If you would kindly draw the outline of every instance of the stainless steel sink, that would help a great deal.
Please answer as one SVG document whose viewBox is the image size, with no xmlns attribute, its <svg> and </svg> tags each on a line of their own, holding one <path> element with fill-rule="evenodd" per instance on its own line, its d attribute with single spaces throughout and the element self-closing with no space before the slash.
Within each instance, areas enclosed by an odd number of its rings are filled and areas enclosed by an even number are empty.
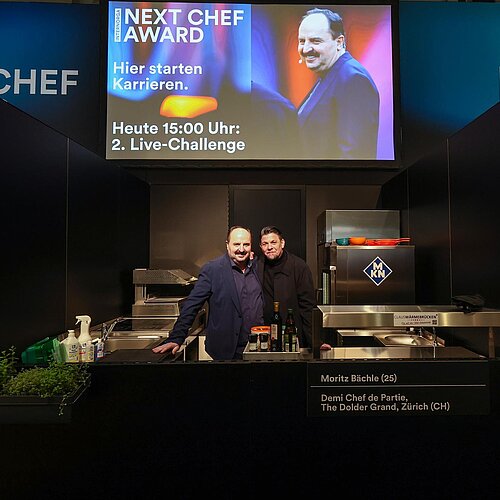
<svg viewBox="0 0 500 500">
<path fill-rule="evenodd" d="M 424 337 L 418 335 L 408 334 L 376 334 L 375 337 L 385 346 L 401 346 L 422 347 L 426 347 L 433 346 L 433 342 L 429 340 Z"/>
<path fill-rule="evenodd" d="M 384 337 L 387 346 L 388 345 L 392 344 L 396 345 L 400 345 L 421 346 L 427 346 L 432 345 L 432 342 L 422 337 L 415 335 L 388 335 Z"/>
<path fill-rule="evenodd" d="M 146 334 L 142 335 L 125 335 L 127 336 L 111 335 L 105 342 L 105 352 L 112 352 L 119 349 L 142 349 L 151 348 L 160 343 L 165 338 L 157 335 L 149 335 Z"/>
</svg>

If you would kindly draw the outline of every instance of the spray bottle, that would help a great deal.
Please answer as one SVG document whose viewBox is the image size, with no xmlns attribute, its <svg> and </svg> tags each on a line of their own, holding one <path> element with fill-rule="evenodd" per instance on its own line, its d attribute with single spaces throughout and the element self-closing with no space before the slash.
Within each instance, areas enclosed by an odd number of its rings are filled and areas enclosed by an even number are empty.
<svg viewBox="0 0 500 500">
<path fill-rule="evenodd" d="M 76 316 L 77 321 L 76 324 L 81 324 L 80 330 L 80 334 L 78 339 L 80 346 L 80 362 L 90 362 L 94 361 L 94 347 L 92 343 L 92 339 L 90 335 L 89 330 L 91 320 L 90 316 L 86 315 L 82 315 L 80 316 Z"/>
<path fill-rule="evenodd" d="M 75 363 L 79 362 L 80 358 L 80 346 L 78 341 L 75 335 L 75 330 L 68 330 L 68 336 L 61 343 L 64 348 L 64 361 L 71 363 Z"/>
<path fill-rule="evenodd" d="M 103 357 L 104 357 L 104 343 L 101 338 L 97 338 L 92 340 L 92 342 L 94 353 L 94 360 L 98 360 Z"/>
</svg>

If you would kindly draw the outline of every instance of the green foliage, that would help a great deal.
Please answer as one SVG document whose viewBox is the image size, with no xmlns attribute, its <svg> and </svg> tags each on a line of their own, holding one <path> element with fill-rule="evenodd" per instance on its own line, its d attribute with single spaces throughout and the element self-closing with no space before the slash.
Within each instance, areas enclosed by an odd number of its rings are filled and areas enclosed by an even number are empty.
<svg viewBox="0 0 500 500">
<path fill-rule="evenodd" d="M 35 367 L 22 370 L 16 374 L 16 365 L 15 348 L 12 346 L 8 352 L 3 351 L 0 356 L 0 394 L 11 396 L 22 396 L 31 395 L 43 397 L 64 396 L 71 394 L 84 382 L 88 375 L 87 366 L 82 364 L 68 364 L 61 362 L 51 361 L 47 367 Z"/>
<path fill-rule="evenodd" d="M 44 398 L 58 396 L 62 398 L 59 404 L 59 415 L 63 414 L 66 403 L 70 395 L 74 393 L 89 377 L 87 364 L 69 364 L 52 360 L 47 367 L 38 367 L 28 368 L 17 372 L 16 365 L 15 348 L 11 347 L 8 352 L 4 351 L 0 355 L 0 396 L 36 396 Z"/>
<path fill-rule="evenodd" d="M 15 375 L 16 371 L 16 367 L 15 347 L 12 346 L 8 351 L 2 351 L 0 355 L 0 394 L 1 394 L 6 383 Z"/>
</svg>

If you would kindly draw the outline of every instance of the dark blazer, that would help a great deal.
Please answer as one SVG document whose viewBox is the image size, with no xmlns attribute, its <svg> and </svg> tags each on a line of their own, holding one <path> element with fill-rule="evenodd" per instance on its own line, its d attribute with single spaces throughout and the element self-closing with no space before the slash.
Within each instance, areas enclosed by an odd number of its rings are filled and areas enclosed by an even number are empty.
<svg viewBox="0 0 500 500">
<path fill-rule="evenodd" d="M 313 281 L 311 272 L 305 261 L 299 257 L 287 252 L 287 260 L 281 271 L 276 273 L 274 281 L 274 300 L 280 301 L 280 314 L 284 323 L 287 316 L 287 309 L 292 308 L 294 312 L 294 317 L 299 337 L 300 347 L 312 347 L 312 311 L 316 305 Z M 263 283 L 264 277 L 264 267 L 265 257 L 261 255 L 259 258 L 259 264 L 257 271 L 260 282 Z"/>
<path fill-rule="evenodd" d="M 379 94 L 374 82 L 366 69 L 346 51 L 334 64 L 330 70 L 311 91 L 299 108 L 299 124 L 303 151 L 307 158 L 326 159 L 376 159 L 379 122 Z"/>
<path fill-rule="evenodd" d="M 256 157 L 275 159 L 291 158 L 296 159 L 299 152 L 299 133 L 297 111 L 294 105 L 282 95 L 255 82 L 252 82 L 251 99 L 252 135 L 251 146 L 256 149 L 253 152 Z"/>
<path fill-rule="evenodd" d="M 216 360 L 225 360 L 232 359 L 235 354 L 242 322 L 241 307 L 231 267 L 231 261 L 228 255 L 224 255 L 209 262 L 202 267 L 197 281 L 189 296 L 183 303 L 181 313 L 167 341 L 182 344 L 198 312 L 205 302 L 208 301 L 209 309 L 206 342 L 205 348 L 208 354 Z"/>
</svg>

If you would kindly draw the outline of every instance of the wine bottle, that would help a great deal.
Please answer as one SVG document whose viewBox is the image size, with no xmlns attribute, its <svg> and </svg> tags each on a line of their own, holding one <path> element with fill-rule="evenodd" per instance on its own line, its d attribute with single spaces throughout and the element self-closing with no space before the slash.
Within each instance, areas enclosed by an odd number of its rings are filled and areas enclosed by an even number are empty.
<svg viewBox="0 0 500 500">
<path fill-rule="evenodd" d="M 288 344 L 286 351 L 289 352 L 297 352 L 297 331 L 296 327 L 293 313 L 293 309 L 289 308 L 287 313 L 287 317 L 285 323 L 285 330 L 286 340 Z"/>
<path fill-rule="evenodd" d="M 285 328 L 286 328 L 284 324 L 282 326 L 282 352 L 287 352 L 287 351 L 289 347 L 288 339 Z"/>
<path fill-rule="evenodd" d="M 282 340 L 282 320 L 281 316 L 279 312 L 279 302 L 275 301 L 273 304 L 274 311 L 272 317 L 270 326 L 271 328 L 271 335 L 273 342 L 275 338 L 277 342 L 276 347 L 277 351 L 283 351 Z"/>
</svg>

